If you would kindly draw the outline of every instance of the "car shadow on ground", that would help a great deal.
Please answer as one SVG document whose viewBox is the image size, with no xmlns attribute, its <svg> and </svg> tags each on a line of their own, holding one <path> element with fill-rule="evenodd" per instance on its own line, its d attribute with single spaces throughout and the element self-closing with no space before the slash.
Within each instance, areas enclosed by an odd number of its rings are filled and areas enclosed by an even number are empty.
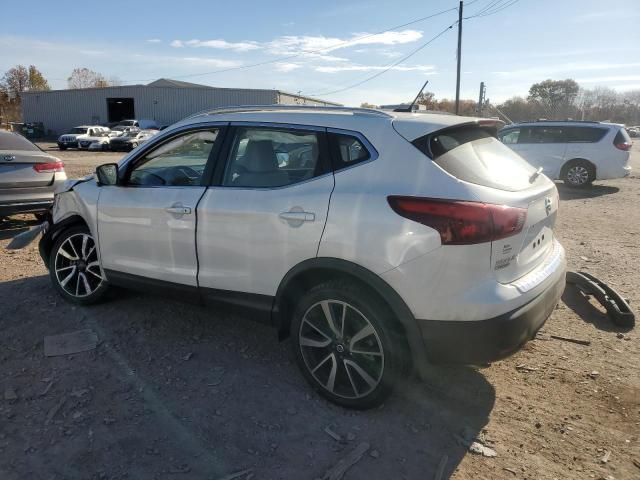
<svg viewBox="0 0 640 480">
<path fill-rule="evenodd" d="M 559 194 L 561 200 L 569 200 L 593 198 L 596 197 L 613 194 L 617 193 L 620 189 L 617 187 L 605 185 L 593 185 L 583 188 L 575 188 L 569 187 L 562 183 L 556 183 Z"/>
<path fill-rule="evenodd" d="M 19 398 L 0 412 L 7 421 L 3 432 L 7 445 L 0 460 L 0 472 L 8 472 L 8 478 L 44 477 L 51 478 L 117 477 L 126 474 L 133 478 L 173 478 L 172 473 L 186 479 L 214 478 L 250 468 L 257 478 L 320 478 L 364 441 L 371 447 L 344 478 L 433 478 L 442 463 L 444 479 L 451 476 L 468 451 L 461 438 L 481 437 L 488 446 L 492 444 L 483 431 L 495 401 L 495 391 L 480 371 L 471 368 L 433 367 L 426 380 L 407 379 L 383 406 L 366 411 L 347 410 L 329 403 L 312 391 L 296 368 L 289 341 L 278 343 L 274 329 L 218 310 L 137 293 L 114 290 L 109 301 L 90 307 L 74 306 L 61 300 L 44 276 L 0 283 L 0 311 L 6 348 L 0 355 L 1 381 L 15 390 Z M 85 328 L 96 331 L 100 344 L 93 350 L 62 357 L 43 357 L 43 337 Z"/>
<path fill-rule="evenodd" d="M 607 314 L 605 309 L 599 303 L 595 298 L 591 299 L 588 295 L 582 293 L 580 289 L 576 286 L 568 283 L 561 298 L 564 304 L 576 313 L 583 321 L 593 324 L 598 330 L 609 332 L 629 332 L 634 327 L 622 327 L 615 324 Z"/>
<path fill-rule="evenodd" d="M 32 227 L 42 222 L 40 222 L 31 216 L 22 216 L 18 217 L 10 217 L 0 220 L 0 240 L 4 240 L 12 238 L 15 236 L 28 230 Z"/>
</svg>

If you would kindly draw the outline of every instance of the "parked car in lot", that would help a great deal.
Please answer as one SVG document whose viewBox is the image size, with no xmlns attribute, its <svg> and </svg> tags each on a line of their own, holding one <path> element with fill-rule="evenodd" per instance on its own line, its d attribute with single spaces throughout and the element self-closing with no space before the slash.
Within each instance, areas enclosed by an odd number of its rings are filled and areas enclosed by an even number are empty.
<svg viewBox="0 0 640 480">
<path fill-rule="evenodd" d="M 626 129 L 630 137 L 635 137 L 633 138 L 640 136 L 640 128 L 638 127 L 630 127 Z"/>
<path fill-rule="evenodd" d="M 142 130 L 140 131 L 132 130 L 128 132 L 126 132 L 122 135 L 115 137 L 109 139 L 109 149 L 113 151 L 130 151 L 142 144 L 159 132 L 155 130 Z"/>
<path fill-rule="evenodd" d="M 100 130 L 92 129 L 88 130 L 87 134 L 77 136 L 78 148 L 84 150 L 89 149 L 92 144 L 98 142 L 103 148 L 101 149 L 107 150 L 109 145 L 109 138 L 110 130 L 106 128 Z"/>
<path fill-rule="evenodd" d="M 59 137 L 57 143 L 60 150 L 65 150 L 69 148 L 79 148 L 78 137 L 95 137 L 103 132 L 107 132 L 110 130 L 106 127 L 98 126 L 79 126 L 74 128 L 68 133 L 64 134 Z"/>
<path fill-rule="evenodd" d="M 116 125 L 120 126 L 131 127 L 136 127 L 140 129 L 154 129 L 158 130 L 160 128 L 158 124 L 155 120 L 141 119 L 128 119 L 126 120 L 122 120 Z"/>
<path fill-rule="evenodd" d="M 631 169 L 629 165 L 630 150 L 632 143 L 624 127 L 618 124 L 595 122 L 565 121 L 539 121 L 508 125 L 499 132 L 499 139 L 535 167 L 542 167 L 545 175 L 554 180 L 563 180 L 569 187 L 587 187 L 595 180 L 618 178 L 630 175 Z"/>
<path fill-rule="evenodd" d="M 478 364 L 506 357 L 534 336 L 557 304 L 565 285 L 565 252 L 553 235 L 559 198 L 555 184 L 497 140 L 495 121 L 447 115 L 402 113 L 332 107 L 274 106 L 224 109 L 191 117 L 173 125 L 119 161 L 98 167 L 95 177 L 71 182 L 57 195 L 50 222 L 40 242 L 40 252 L 59 295 L 72 302 L 86 305 L 100 300 L 111 285 L 138 287 L 252 311 L 252 317 L 273 324 L 282 339 L 290 334 L 296 359 L 307 381 L 326 398 L 346 407 L 365 408 L 381 403 L 410 364 L 424 374 L 430 361 Z"/>
<path fill-rule="evenodd" d="M 18 213 L 33 213 L 40 216 L 48 212 L 53 202 L 54 191 L 60 184 L 66 180 L 63 163 L 57 158 L 43 151 L 30 141 L 18 134 L 0 130 L 0 217 L 7 216 Z"/>
</svg>

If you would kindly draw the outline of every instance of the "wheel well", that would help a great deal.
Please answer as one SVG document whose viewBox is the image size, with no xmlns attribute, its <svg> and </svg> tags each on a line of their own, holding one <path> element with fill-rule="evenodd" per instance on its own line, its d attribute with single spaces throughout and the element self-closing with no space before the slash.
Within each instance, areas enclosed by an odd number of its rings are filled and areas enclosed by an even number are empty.
<svg viewBox="0 0 640 480">
<path fill-rule="evenodd" d="M 393 320 L 392 329 L 406 347 L 406 351 L 416 364 L 426 362 L 426 356 L 417 324 L 411 312 L 399 295 L 380 277 L 366 269 L 350 262 L 329 258 L 319 258 L 306 261 L 291 270 L 282 281 L 275 298 L 272 319 L 278 330 L 279 340 L 289 337 L 291 318 L 298 298 L 315 286 L 332 280 L 345 280 L 356 284 L 370 295 L 374 295 L 378 298 L 389 308 L 390 316 Z"/>
<path fill-rule="evenodd" d="M 582 158 L 574 158 L 569 160 L 563 165 L 563 166 L 560 173 L 560 178 L 562 178 L 563 179 L 566 174 L 567 170 L 570 166 L 571 165 L 580 162 L 584 162 L 588 164 L 591 168 L 593 172 L 593 176 L 595 180 L 597 171 L 596 170 L 596 166 L 590 161 L 586 159 Z"/>
<path fill-rule="evenodd" d="M 45 264 L 48 268 L 51 250 L 56 239 L 63 231 L 73 226 L 79 225 L 83 225 L 89 228 L 89 227 L 85 220 L 79 215 L 73 215 L 66 218 L 59 223 L 55 223 L 47 233 L 40 239 L 39 248 L 40 254 Z"/>
</svg>

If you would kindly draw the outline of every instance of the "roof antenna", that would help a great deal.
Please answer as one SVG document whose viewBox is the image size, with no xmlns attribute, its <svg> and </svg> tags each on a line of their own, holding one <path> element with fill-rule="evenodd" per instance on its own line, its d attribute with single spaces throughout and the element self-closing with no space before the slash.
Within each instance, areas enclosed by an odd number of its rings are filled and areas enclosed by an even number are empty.
<svg viewBox="0 0 640 480">
<path fill-rule="evenodd" d="M 397 108 L 392 111 L 397 112 L 412 112 L 415 104 L 429 82 L 429 80 L 425 81 L 425 82 L 420 90 L 414 99 L 408 107 L 403 107 Z"/>
</svg>

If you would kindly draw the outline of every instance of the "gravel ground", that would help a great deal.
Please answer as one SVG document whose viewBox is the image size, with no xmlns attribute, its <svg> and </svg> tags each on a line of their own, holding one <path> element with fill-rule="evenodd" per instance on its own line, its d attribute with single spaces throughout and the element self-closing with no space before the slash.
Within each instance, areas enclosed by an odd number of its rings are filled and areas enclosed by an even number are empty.
<svg viewBox="0 0 640 480">
<path fill-rule="evenodd" d="M 569 289 L 538 338 L 513 357 L 481 369 L 434 367 L 428 381 L 407 380 L 383 407 L 356 413 L 331 405 L 312 393 L 294 364 L 289 342 L 279 343 L 273 330 L 232 314 L 116 289 L 109 301 L 93 307 L 74 307 L 57 297 L 34 245 L 15 253 L 0 248 L 0 324 L 4 330 L 0 359 L 0 479 L 215 479 L 246 470 L 238 479 L 318 478 L 365 441 L 371 447 L 343 478 L 433 479 L 441 466 L 444 479 L 640 479 L 640 343 L 636 332 L 617 329 L 600 310 Z M 588 270 L 617 289 L 635 305 L 640 304 L 639 242 L 640 228 L 640 147 L 633 150 L 634 177 L 599 183 L 585 192 L 570 191 L 559 185 L 561 201 L 557 234 L 568 252 L 570 268 Z M 96 349 L 68 356 L 44 357 L 43 337 L 88 328 L 96 332 L 100 341 Z M 99 164 L 118 160 L 123 154 L 60 151 L 70 177 L 88 173 Z M 11 236 L 33 223 L 26 217 L 16 217 L 0 229 L 0 247 L 6 246 Z M 492 458 L 470 453 L 459 437 L 476 437 L 498 454 Z M 589 340 L 589 347 L 555 340 L 550 334 Z"/>
</svg>

